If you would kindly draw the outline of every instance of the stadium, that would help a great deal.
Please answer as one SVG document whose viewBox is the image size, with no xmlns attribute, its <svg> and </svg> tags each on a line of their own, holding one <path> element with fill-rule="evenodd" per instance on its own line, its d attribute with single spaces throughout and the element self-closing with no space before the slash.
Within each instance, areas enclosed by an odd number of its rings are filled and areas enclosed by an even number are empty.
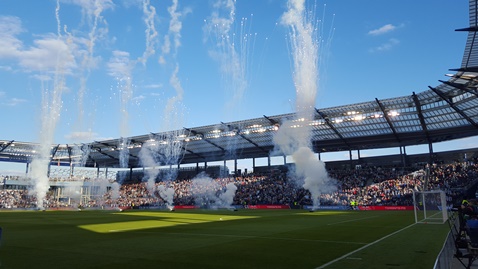
<svg viewBox="0 0 478 269">
<path fill-rule="evenodd" d="M 313 110 L 310 118 L 299 112 L 209 125 L 79 144 L 55 144 L 49 145 L 11 140 L 0 141 L 0 162 L 25 163 L 25 175 L 7 175 L 0 179 L 0 268 L 129 268 L 133 267 L 194 268 L 475 268 L 478 251 L 463 222 L 463 216 L 473 218 L 464 208 L 475 203 L 478 181 L 478 148 L 435 152 L 433 144 L 478 136 L 478 94 L 475 81 L 478 74 L 478 58 L 476 41 L 478 5 L 476 0 L 469 0 L 469 25 L 455 31 L 468 33 L 461 66 L 450 68 L 449 79 L 423 91 L 404 96 Z M 295 151 L 277 150 L 277 133 L 290 131 L 298 137 L 305 131 L 308 135 L 310 153 L 317 162 L 303 168 Z M 399 147 L 400 154 L 380 157 L 359 157 L 362 150 Z M 350 160 L 322 163 L 321 153 L 349 151 Z M 407 155 L 407 146 L 427 145 L 428 154 Z M 252 172 L 237 169 L 237 161 L 252 159 Z M 271 165 L 271 158 L 283 159 L 283 164 Z M 47 157 L 37 154 L 46 147 Z M 40 163 L 44 176 L 35 171 Z M 234 163 L 232 172 L 225 163 Z M 261 160 L 268 165 L 256 165 Z M 295 162 L 288 162 L 293 154 Z M 462 238 L 466 244 L 457 244 Z"/>
</svg>

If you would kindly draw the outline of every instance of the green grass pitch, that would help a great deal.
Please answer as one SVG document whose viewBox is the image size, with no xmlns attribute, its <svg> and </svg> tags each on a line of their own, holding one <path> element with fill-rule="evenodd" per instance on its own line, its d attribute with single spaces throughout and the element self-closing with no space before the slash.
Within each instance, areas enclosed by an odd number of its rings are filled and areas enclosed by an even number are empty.
<svg viewBox="0 0 478 269">
<path fill-rule="evenodd" d="M 275 268 L 368 268 L 432 268 L 449 230 L 449 224 L 414 224 L 413 211 L 321 211 L 311 212 L 300 210 L 242 210 L 236 211 L 220 210 L 216 211 L 200 210 L 167 212 L 163 211 L 135 211 L 120 212 L 96 211 L 0 211 L 0 226 L 3 231 L 0 243 L 0 269 L 39 268 L 134 268 Z"/>
</svg>

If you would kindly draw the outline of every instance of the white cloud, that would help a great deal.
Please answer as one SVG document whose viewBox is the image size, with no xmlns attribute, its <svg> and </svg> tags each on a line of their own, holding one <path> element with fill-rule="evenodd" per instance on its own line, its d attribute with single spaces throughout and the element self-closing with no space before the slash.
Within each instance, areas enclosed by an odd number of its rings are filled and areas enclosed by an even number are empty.
<svg viewBox="0 0 478 269">
<path fill-rule="evenodd" d="M 13 58 L 17 57 L 18 53 L 20 52 L 23 45 L 22 41 L 15 36 L 24 31 L 22 30 L 21 21 L 18 17 L 8 16 L 0 16 L 0 58 Z"/>
<path fill-rule="evenodd" d="M 13 71 L 12 67 L 8 66 L 0 66 L 0 70 L 5 71 Z"/>
<path fill-rule="evenodd" d="M 34 71 L 55 71 L 59 68 L 66 73 L 72 73 L 72 69 L 76 68 L 76 62 L 71 49 L 65 41 L 52 36 L 43 38 L 34 41 L 35 46 L 32 47 L 18 54 L 19 64 L 24 68 Z"/>
<path fill-rule="evenodd" d="M 109 73 L 112 77 L 123 78 L 130 75 L 131 74 L 132 64 L 130 60 L 130 55 L 128 52 L 116 50 L 117 51 L 113 51 L 113 55 L 109 62 L 108 63 L 108 67 Z"/>
<path fill-rule="evenodd" d="M 3 106 L 11 106 L 11 107 L 27 102 L 27 100 L 26 99 L 14 98 L 7 98 L 7 93 L 4 91 L 0 91 L 0 105 Z"/>
<path fill-rule="evenodd" d="M 14 107 L 12 106 L 16 106 L 23 103 L 27 102 L 27 100 L 18 98 L 11 98 L 2 103 L 4 105 Z M 1 94 L 0 97 L 2 96 Z"/>
<path fill-rule="evenodd" d="M 140 96 L 133 97 L 131 100 L 132 102 L 137 104 L 142 103 L 140 102 L 146 98 L 144 95 L 138 95 Z"/>
<path fill-rule="evenodd" d="M 370 49 L 370 52 L 374 53 L 375 52 L 382 52 L 391 50 L 394 47 L 400 43 L 401 42 L 397 39 L 391 38 L 393 39 L 389 39 L 386 43 L 381 44 L 381 45 L 374 48 Z"/>
<path fill-rule="evenodd" d="M 163 87 L 163 85 L 161 84 L 147 84 L 149 85 L 145 85 L 144 88 L 149 89 L 158 89 Z"/>
<path fill-rule="evenodd" d="M 21 25 L 21 21 L 18 17 L 12 16 L 0 16 L 0 35 L 5 36 L 14 36 L 22 32 L 23 32 L 22 26 Z"/>
<path fill-rule="evenodd" d="M 391 24 L 387 24 L 377 29 L 371 30 L 367 33 L 370 35 L 371 35 L 375 36 L 384 34 L 392 31 L 396 29 L 397 27 Z"/>
<path fill-rule="evenodd" d="M 52 77 L 50 76 L 45 75 L 41 74 L 35 74 L 31 76 L 31 77 L 40 81 L 45 81 L 43 82 L 50 81 L 52 80 Z"/>
<path fill-rule="evenodd" d="M 83 12 L 88 16 L 92 16 L 96 13 L 100 12 L 107 9 L 112 9 L 116 6 L 115 5 L 112 0 L 96 0 L 98 1 L 92 0 L 62 0 L 62 2 L 69 4 L 73 4 L 81 7 Z"/>
<path fill-rule="evenodd" d="M 117 3 L 126 8 L 137 7 L 141 7 L 143 4 L 143 0 L 129 0 L 127 1 L 119 1 L 119 3 Z"/>
<path fill-rule="evenodd" d="M 64 136 L 66 138 L 72 141 L 82 142 L 87 141 L 93 141 L 97 137 L 97 133 L 91 132 L 73 132 Z"/>
<path fill-rule="evenodd" d="M 26 49 L 24 43 L 16 36 L 23 32 L 21 21 L 18 17 L 9 16 L 0 16 L 0 59 L 15 59 L 25 72 L 35 71 L 48 72 L 54 72 L 58 66 L 66 73 L 71 73 L 72 69 L 76 67 L 75 59 L 72 52 L 75 48 L 74 44 L 67 45 L 68 40 L 61 39 L 53 35 L 46 35 L 33 41 L 33 45 Z M 2 66 L 2 70 L 12 70 L 12 67 L 6 66 Z"/>
</svg>

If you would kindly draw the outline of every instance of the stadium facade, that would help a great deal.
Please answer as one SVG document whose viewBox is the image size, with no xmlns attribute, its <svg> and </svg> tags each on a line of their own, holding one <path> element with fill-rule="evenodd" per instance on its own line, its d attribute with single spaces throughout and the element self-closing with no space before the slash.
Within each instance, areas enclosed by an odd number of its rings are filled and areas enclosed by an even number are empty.
<svg viewBox="0 0 478 269">
<path fill-rule="evenodd" d="M 282 155 L 274 150 L 273 137 L 283 122 L 296 119 L 296 124 L 289 128 L 311 128 L 312 150 L 318 154 L 326 152 L 349 151 L 352 157 L 352 151 L 364 150 L 399 147 L 402 163 L 406 164 L 406 146 L 428 145 L 428 162 L 434 161 L 433 143 L 455 140 L 478 135 L 478 48 L 477 41 L 478 22 L 477 1 L 469 0 L 469 26 L 455 31 L 468 33 L 461 66 L 449 70 L 455 72 L 446 80 L 439 80 L 436 86 L 430 86 L 422 92 L 413 92 L 409 95 L 335 107 L 316 109 L 314 119 L 310 121 L 300 121 L 294 113 L 270 116 L 233 122 L 222 122 L 208 126 L 192 127 L 160 133 L 152 133 L 134 137 L 122 138 L 79 144 L 61 144 L 51 145 L 51 164 L 63 166 L 74 166 L 104 168 L 136 168 L 143 167 L 139 153 L 146 143 L 161 145 L 173 143 L 178 151 L 173 159 L 159 157 L 160 161 L 158 165 L 180 166 L 186 164 L 204 164 L 207 168 L 207 163 L 230 160 L 250 159 L 265 158 L 269 158 Z M 25 163 L 29 164 L 35 156 L 38 144 L 13 140 L 0 140 L 0 161 Z M 121 164 L 122 154 L 127 154 L 127 164 Z M 157 155 L 165 155 L 161 151 Z"/>
</svg>

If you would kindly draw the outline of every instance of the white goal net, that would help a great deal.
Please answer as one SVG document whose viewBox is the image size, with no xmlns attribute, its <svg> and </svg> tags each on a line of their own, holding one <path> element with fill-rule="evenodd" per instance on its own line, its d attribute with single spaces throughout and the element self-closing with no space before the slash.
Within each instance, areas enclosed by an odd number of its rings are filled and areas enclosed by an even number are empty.
<svg viewBox="0 0 478 269">
<path fill-rule="evenodd" d="M 448 215 L 446 201 L 446 196 L 444 191 L 437 190 L 435 191 L 413 191 L 413 197 L 415 220 L 416 223 L 433 224 L 442 224 L 446 222 L 448 218 Z"/>
</svg>

